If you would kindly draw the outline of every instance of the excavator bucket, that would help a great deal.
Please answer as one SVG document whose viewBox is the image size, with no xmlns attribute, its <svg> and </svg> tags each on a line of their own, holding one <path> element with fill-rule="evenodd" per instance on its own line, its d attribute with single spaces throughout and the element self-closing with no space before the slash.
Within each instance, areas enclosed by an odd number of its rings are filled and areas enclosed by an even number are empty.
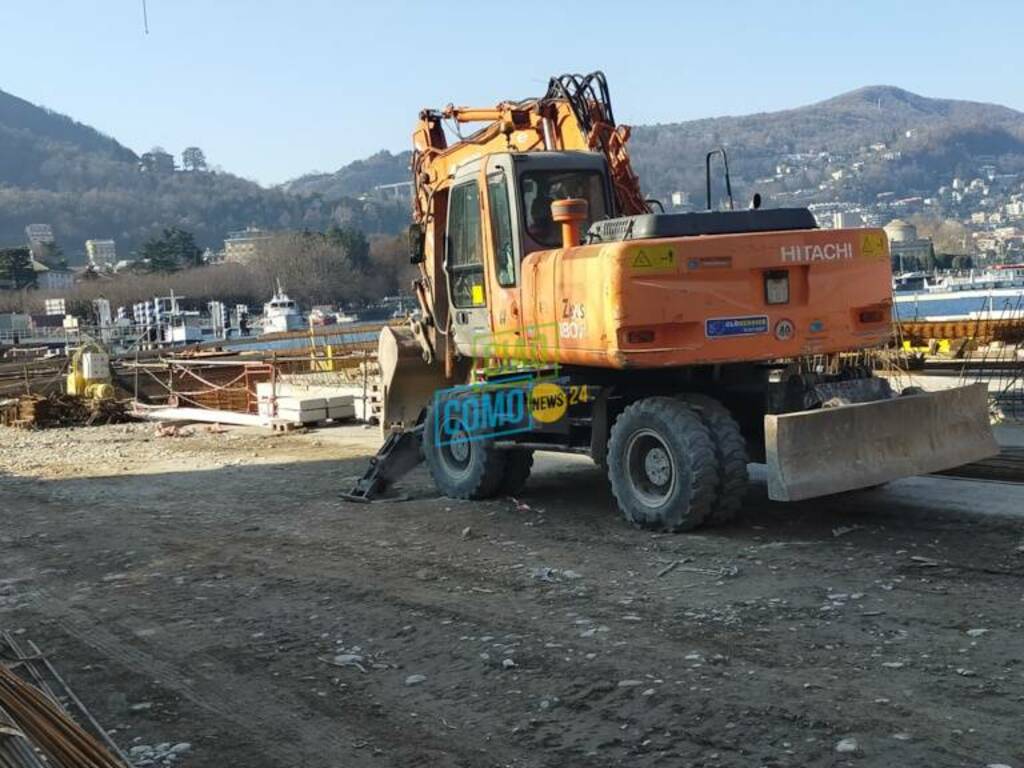
<svg viewBox="0 0 1024 768">
<path fill-rule="evenodd" d="M 386 326 L 381 331 L 378 344 L 378 358 L 382 380 L 382 410 L 380 422 L 385 437 L 394 428 L 411 429 L 418 423 L 422 412 L 430 403 L 435 391 L 446 386 L 442 366 L 429 364 L 424 360 L 422 347 L 410 328 Z"/>
<path fill-rule="evenodd" d="M 777 415 L 765 415 L 765 433 L 769 498 L 778 501 L 796 501 L 885 483 L 899 478 L 942 471 L 996 455 L 1000 451 L 990 428 L 987 385 L 974 385 L 877 401 Z"/>
</svg>

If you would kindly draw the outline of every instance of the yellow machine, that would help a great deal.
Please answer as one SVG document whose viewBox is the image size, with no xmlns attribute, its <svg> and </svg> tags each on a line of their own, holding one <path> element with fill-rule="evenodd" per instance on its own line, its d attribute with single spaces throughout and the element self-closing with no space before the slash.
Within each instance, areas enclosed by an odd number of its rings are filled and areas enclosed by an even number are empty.
<svg viewBox="0 0 1024 768">
<path fill-rule="evenodd" d="M 108 355 L 102 348 L 94 344 L 87 344 L 74 350 L 71 356 L 66 381 L 67 394 L 97 400 L 113 399 L 114 395 Z"/>
<path fill-rule="evenodd" d="M 989 427 L 984 385 L 932 394 L 892 392 L 887 379 L 875 377 L 858 352 L 885 345 L 892 331 L 891 266 L 885 233 L 876 229 L 820 230 L 807 208 L 764 209 L 757 194 L 748 209 L 735 209 L 724 148 L 705 156 L 707 211 L 667 214 L 644 197 L 626 151 L 629 129 L 615 124 L 604 75 L 553 77 L 544 97 L 483 108 L 459 107 L 422 111 L 413 138 L 414 222 L 410 231 L 411 259 L 422 271 L 414 286 L 421 307 L 405 328 L 384 328 L 378 350 L 383 375 L 385 446 L 350 497 L 372 497 L 423 456 L 440 491 L 452 497 L 483 498 L 516 491 L 528 479 L 535 450 L 584 453 L 606 467 L 612 491 L 627 519 L 648 528 L 682 530 L 733 516 L 743 502 L 749 459 L 767 463 L 771 499 L 794 500 L 859 488 L 978 460 L 998 451 Z M 727 210 L 713 206 L 711 165 L 716 159 L 723 165 Z M 449 144 L 444 123 L 484 123 L 478 131 Z"/>
</svg>

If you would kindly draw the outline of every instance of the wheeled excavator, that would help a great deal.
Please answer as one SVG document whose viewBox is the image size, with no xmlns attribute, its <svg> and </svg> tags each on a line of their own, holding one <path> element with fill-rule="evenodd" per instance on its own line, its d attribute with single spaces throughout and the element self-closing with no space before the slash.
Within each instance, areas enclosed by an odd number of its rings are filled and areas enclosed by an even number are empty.
<svg viewBox="0 0 1024 768">
<path fill-rule="evenodd" d="M 807 208 L 766 208 L 757 195 L 748 208 L 735 208 L 725 149 L 714 149 L 706 155 L 706 211 L 669 212 L 643 195 L 626 148 L 630 129 L 615 122 L 605 76 L 599 73 L 553 77 L 544 96 L 482 108 L 423 109 L 412 138 L 413 221 L 409 234 L 411 260 L 421 271 L 413 286 L 420 306 L 404 327 L 385 327 L 379 340 L 384 445 L 348 498 L 372 499 L 423 459 L 441 493 L 466 500 L 516 493 L 528 481 L 535 450 L 586 454 L 607 470 L 611 489 L 625 518 L 640 527 L 678 531 L 733 517 L 743 505 L 749 462 L 766 463 L 770 499 L 790 501 L 843 492 L 978 461 L 998 451 L 990 429 L 984 384 L 931 393 L 895 391 L 886 377 L 874 375 L 867 351 L 886 345 L 892 332 L 891 264 L 885 232 L 876 228 L 821 230 Z M 712 200 L 712 164 L 724 170 L 724 207 Z M 482 124 L 464 136 L 466 124 Z"/>
</svg>

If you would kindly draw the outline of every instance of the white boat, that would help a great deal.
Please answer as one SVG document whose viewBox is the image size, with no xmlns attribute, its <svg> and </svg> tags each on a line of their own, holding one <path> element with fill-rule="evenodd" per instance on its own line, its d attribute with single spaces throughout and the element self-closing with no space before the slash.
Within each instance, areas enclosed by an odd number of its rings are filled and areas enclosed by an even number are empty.
<svg viewBox="0 0 1024 768">
<path fill-rule="evenodd" d="M 1024 265 L 1002 265 L 983 270 L 970 270 L 965 273 L 934 274 L 917 272 L 894 275 L 893 282 L 895 313 L 900 320 L 930 320 L 937 321 L 975 319 L 1018 319 L 1024 317 Z"/>
<path fill-rule="evenodd" d="M 278 281 L 277 290 L 269 302 L 264 304 L 262 327 L 261 333 L 265 334 L 301 330 L 305 328 L 305 321 L 295 302 L 286 295 Z"/>
<path fill-rule="evenodd" d="M 179 311 L 167 317 L 163 326 L 163 342 L 172 345 L 186 345 L 199 343 L 204 340 L 202 316 L 197 311 Z"/>
</svg>

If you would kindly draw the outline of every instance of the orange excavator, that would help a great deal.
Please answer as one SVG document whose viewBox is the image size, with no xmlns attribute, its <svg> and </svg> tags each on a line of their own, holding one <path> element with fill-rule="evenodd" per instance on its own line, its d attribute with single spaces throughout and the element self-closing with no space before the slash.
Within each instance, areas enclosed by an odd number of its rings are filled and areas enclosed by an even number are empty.
<svg viewBox="0 0 1024 768">
<path fill-rule="evenodd" d="M 705 158 L 707 206 L 703 211 L 666 213 L 656 201 L 645 199 L 627 153 L 628 128 L 615 123 L 605 77 L 599 72 L 552 78 L 545 96 L 483 108 L 452 107 L 422 111 L 413 138 L 414 212 L 410 235 L 411 259 L 422 272 L 414 287 L 420 305 L 405 327 L 385 327 L 378 344 L 383 380 L 384 445 L 348 498 L 371 499 L 424 459 L 439 490 L 452 497 L 476 499 L 517 492 L 527 480 L 536 450 L 584 453 L 607 469 L 611 490 L 627 520 L 644 527 L 677 531 L 733 517 L 743 504 L 749 461 L 766 462 L 771 499 L 796 500 L 878 485 L 896 478 L 946 469 L 995 454 L 984 384 L 932 393 L 893 391 L 887 378 L 874 376 L 863 352 L 886 344 L 892 328 L 891 268 L 886 234 L 878 229 L 821 230 L 805 208 L 765 208 L 756 194 L 749 208 L 735 208 L 725 149 L 714 149 Z M 717 160 L 724 172 L 724 210 L 712 198 L 712 166 Z M 480 129 L 463 137 L 463 124 L 482 123 Z"/>
</svg>

